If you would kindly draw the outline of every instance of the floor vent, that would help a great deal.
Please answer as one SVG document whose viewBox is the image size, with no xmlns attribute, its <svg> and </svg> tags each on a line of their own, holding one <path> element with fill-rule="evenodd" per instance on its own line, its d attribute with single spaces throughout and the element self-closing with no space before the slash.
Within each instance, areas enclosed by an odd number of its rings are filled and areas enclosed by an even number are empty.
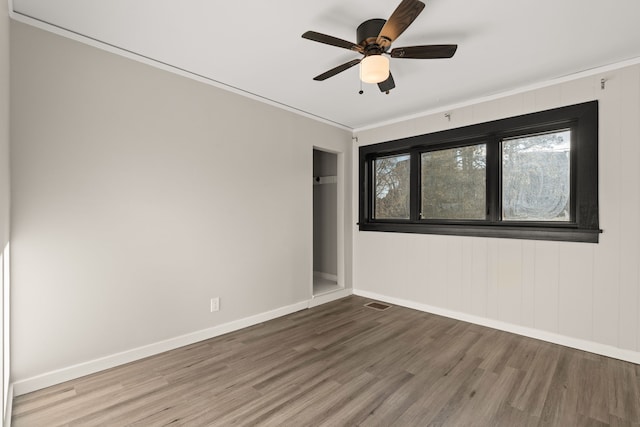
<svg viewBox="0 0 640 427">
<path fill-rule="evenodd" d="M 378 302 L 372 302 L 365 304 L 365 307 L 371 308 L 379 311 L 383 311 L 388 309 L 391 307 L 390 305 Z"/>
</svg>

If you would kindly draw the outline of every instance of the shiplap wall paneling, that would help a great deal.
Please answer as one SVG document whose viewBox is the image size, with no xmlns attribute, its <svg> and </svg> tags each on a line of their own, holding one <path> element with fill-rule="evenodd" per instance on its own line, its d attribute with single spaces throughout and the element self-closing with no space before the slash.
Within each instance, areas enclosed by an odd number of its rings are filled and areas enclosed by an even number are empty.
<svg viewBox="0 0 640 427">
<path fill-rule="evenodd" d="M 416 260 L 412 267 L 421 264 L 427 267 L 422 270 L 425 274 L 423 278 L 428 283 L 431 299 L 434 305 L 447 307 L 447 257 L 448 253 L 447 248 L 447 244 L 449 239 L 445 236 L 433 236 L 429 241 L 429 259 L 425 262 L 420 263 L 420 259 Z"/>
<path fill-rule="evenodd" d="M 523 244 L 522 257 L 523 261 L 522 276 L 522 325 L 531 328 L 535 328 L 535 295 L 536 291 L 535 284 L 536 262 L 535 256 L 536 246 L 535 246 L 537 242 L 531 241 L 525 241 Z"/>
<path fill-rule="evenodd" d="M 535 247 L 535 278 L 534 282 L 535 290 L 535 319 L 534 328 L 550 332 L 558 333 L 558 289 L 559 285 L 558 281 L 559 263 L 560 263 L 558 245 L 554 242 L 536 242 Z"/>
<path fill-rule="evenodd" d="M 498 319 L 499 294 L 498 285 L 499 266 L 501 265 L 498 254 L 498 250 L 497 250 L 499 242 L 495 239 L 488 239 L 487 245 L 488 253 L 488 261 L 487 280 L 488 284 L 487 289 L 488 292 L 487 297 L 487 316 L 491 319 Z"/>
<path fill-rule="evenodd" d="M 497 288 L 500 296 L 498 300 L 498 319 L 505 322 L 522 325 L 522 291 L 523 249 L 522 241 L 516 240 L 500 240 L 498 243 L 498 252 L 497 257 L 499 263 L 504 265 L 504 268 L 498 268 L 498 281 Z"/>
<path fill-rule="evenodd" d="M 471 270 L 472 278 L 471 291 L 469 295 L 471 308 L 470 313 L 477 316 L 483 317 L 487 317 L 488 305 L 488 241 L 488 239 L 472 238 L 472 249 Z"/>
<path fill-rule="evenodd" d="M 468 297 L 462 293 L 462 271 L 465 260 L 463 256 L 462 246 L 462 238 L 446 239 L 446 261 L 445 263 L 447 275 L 446 291 L 448 305 L 452 310 L 461 311 L 463 304 L 462 300 Z"/>
<path fill-rule="evenodd" d="M 564 242 L 559 244 L 558 299 L 558 332 L 563 335 L 589 340 L 593 340 L 593 293 L 594 277 L 593 273 L 594 251 L 594 246 L 590 244 L 570 243 Z"/>
<path fill-rule="evenodd" d="M 473 239 L 469 238 L 462 239 L 462 257 L 461 282 L 461 311 L 470 313 L 472 310 L 472 301 L 470 297 L 472 292 L 474 279 L 472 271 L 473 261 Z"/>
</svg>

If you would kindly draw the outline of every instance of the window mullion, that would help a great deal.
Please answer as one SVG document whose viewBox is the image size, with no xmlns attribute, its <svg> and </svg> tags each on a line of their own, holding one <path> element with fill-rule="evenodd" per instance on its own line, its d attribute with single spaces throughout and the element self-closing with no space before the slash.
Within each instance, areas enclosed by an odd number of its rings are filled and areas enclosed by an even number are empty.
<svg viewBox="0 0 640 427">
<path fill-rule="evenodd" d="M 501 177 L 500 139 L 495 135 L 491 135 L 487 141 L 487 175 L 486 184 L 487 222 L 496 223 L 501 220 L 501 208 L 500 203 L 501 197 L 501 190 L 500 175 Z"/>
<path fill-rule="evenodd" d="M 416 221 L 421 219 L 420 213 L 421 207 L 421 186 L 420 179 L 421 169 L 420 154 L 418 150 L 412 150 L 410 154 L 410 221 Z"/>
<path fill-rule="evenodd" d="M 578 161 L 578 153 L 577 138 L 578 132 L 574 123 L 571 127 L 570 156 L 570 221 L 574 223 L 578 223 L 577 213 L 583 211 L 583 209 L 578 209 L 577 201 L 578 197 L 577 185 L 578 181 L 578 166 L 581 162 Z M 590 169 L 593 174 L 593 168 Z"/>
<path fill-rule="evenodd" d="M 375 210 L 374 212 L 375 205 L 374 201 L 375 195 L 375 174 L 374 159 L 368 159 L 365 164 L 367 168 L 365 177 L 366 181 L 366 191 L 368 192 L 362 194 L 362 198 L 369 196 L 366 201 L 366 207 L 367 211 L 366 214 L 366 218 L 375 218 Z"/>
</svg>

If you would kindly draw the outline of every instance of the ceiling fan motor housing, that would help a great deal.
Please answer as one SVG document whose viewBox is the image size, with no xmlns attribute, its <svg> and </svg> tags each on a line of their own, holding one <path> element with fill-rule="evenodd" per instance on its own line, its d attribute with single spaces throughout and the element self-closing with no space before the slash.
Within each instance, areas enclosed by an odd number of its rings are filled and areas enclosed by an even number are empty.
<svg viewBox="0 0 640 427">
<path fill-rule="evenodd" d="M 374 54 L 379 54 L 383 51 L 377 43 L 377 38 L 386 22 L 386 19 L 370 19 L 359 25 L 357 29 L 357 38 L 359 45 L 365 48 L 365 55 Z"/>
</svg>

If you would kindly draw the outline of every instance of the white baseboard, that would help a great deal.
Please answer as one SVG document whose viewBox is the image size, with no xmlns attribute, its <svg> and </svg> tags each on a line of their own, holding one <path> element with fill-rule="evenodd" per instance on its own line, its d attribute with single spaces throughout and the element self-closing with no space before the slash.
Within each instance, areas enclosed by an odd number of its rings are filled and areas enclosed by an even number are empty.
<svg viewBox="0 0 640 427">
<path fill-rule="evenodd" d="M 238 320 L 173 338 L 82 363 L 22 380 L 17 381 L 12 384 L 13 393 L 17 396 L 111 368 L 134 361 L 198 342 L 251 326 L 293 313 L 323 303 L 314 299 L 301 302 Z"/>
<path fill-rule="evenodd" d="M 336 300 L 352 295 L 352 289 L 340 289 L 316 296 L 311 299 L 308 306 L 310 308 L 330 302 Z"/>
<path fill-rule="evenodd" d="M 527 327 L 455 311 L 407 300 L 387 296 L 357 289 L 353 289 L 353 294 L 364 297 L 433 314 L 492 328 L 573 348 L 633 363 L 640 364 L 640 353 L 603 344 Z"/>
<path fill-rule="evenodd" d="M 336 282 L 338 281 L 338 276 L 334 274 L 327 273 L 318 271 L 314 271 L 313 274 L 314 277 L 317 278 L 328 280 Z"/>
</svg>

